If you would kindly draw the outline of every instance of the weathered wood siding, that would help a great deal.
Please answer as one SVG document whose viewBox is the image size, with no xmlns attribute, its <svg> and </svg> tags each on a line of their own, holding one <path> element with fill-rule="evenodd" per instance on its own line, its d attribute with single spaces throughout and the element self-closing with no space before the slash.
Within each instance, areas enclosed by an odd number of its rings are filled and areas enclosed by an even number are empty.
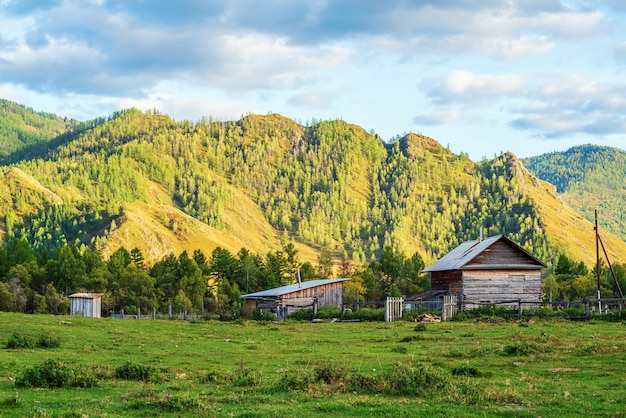
<svg viewBox="0 0 626 418">
<path fill-rule="evenodd" d="M 431 290 L 445 290 L 449 291 L 453 295 L 460 295 L 463 290 L 462 277 L 462 272 L 459 270 L 450 270 L 452 271 L 447 271 L 431 272 Z"/>
<path fill-rule="evenodd" d="M 299 290 L 295 292 L 289 293 L 282 296 L 281 299 L 286 301 L 289 300 L 305 298 L 317 298 L 318 306 L 336 306 L 341 307 L 342 303 L 342 297 L 343 289 L 342 282 L 336 282 L 338 283 L 333 283 L 306 289 Z"/>
<path fill-rule="evenodd" d="M 343 289 L 342 282 L 337 282 L 320 286 L 299 290 L 279 296 L 270 301 L 271 298 L 266 298 L 262 300 L 256 299 L 245 299 L 244 309 L 248 314 L 254 312 L 260 305 L 275 307 L 281 306 L 282 307 L 288 306 L 293 308 L 302 307 L 310 307 L 313 303 L 314 299 L 317 299 L 317 306 L 336 306 L 341 307 L 343 302 Z"/>
<path fill-rule="evenodd" d="M 507 300 L 520 300 L 524 302 L 539 302 L 541 295 L 541 277 L 540 270 L 470 270 L 463 272 L 463 287 L 462 291 L 465 301 L 476 302 L 495 302 Z"/>
<path fill-rule="evenodd" d="M 473 260 L 465 266 L 464 270 L 470 268 L 480 268 L 481 266 L 506 265 L 516 266 L 530 268 L 543 268 L 533 258 L 505 240 L 502 240 L 495 243 L 484 251 Z"/>
</svg>

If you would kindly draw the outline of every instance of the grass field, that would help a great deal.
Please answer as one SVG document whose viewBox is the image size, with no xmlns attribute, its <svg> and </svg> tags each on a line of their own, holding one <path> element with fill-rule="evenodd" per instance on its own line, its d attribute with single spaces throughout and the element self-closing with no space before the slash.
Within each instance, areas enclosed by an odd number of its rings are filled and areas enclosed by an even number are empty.
<svg viewBox="0 0 626 418">
<path fill-rule="evenodd" d="M 332 323 L 286 322 L 278 324 L 249 321 L 227 322 L 140 321 L 0 313 L 0 417 L 114 417 L 211 416 L 255 417 L 328 416 L 336 417 L 395 416 L 475 416 L 546 417 L 589 416 L 626 417 L 626 327 L 623 323 L 550 321 L 524 322 L 475 321 L 422 324 L 402 321 L 393 323 Z M 86 387 L 34 388 L 23 384 L 27 377 L 43 367 L 51 359 L 73 378 L 88 377 Z M 44 348 L 37 344 L 22 348 L 6 348 L 21 337 L 25 341 L 60 341 L 60 347 Z"/>
</svg>

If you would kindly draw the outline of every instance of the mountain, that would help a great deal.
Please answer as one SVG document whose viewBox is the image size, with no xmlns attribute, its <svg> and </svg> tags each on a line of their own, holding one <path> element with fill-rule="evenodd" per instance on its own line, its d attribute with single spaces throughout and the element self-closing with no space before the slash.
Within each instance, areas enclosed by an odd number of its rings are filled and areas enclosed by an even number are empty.
<svg viewBox="0 0 626 418">
<path fill-rule="evenodd" d="M 57 137 L 62 134 L 67 132 L 73 127 L 77 125 L 75 121 L 68 120 L 49 113 L 38 112 L 15 103 L 0 98 L 0 158 L 5 157 L 10 154 L 29 146 L 33 147 Z"/>
<path fill-rule="evenodd" d="M 564 152 L 554 152 L 522 160 L 524 164 L 538 177 L 555 185 L 563 201 L 585 217 L 589 222 L 594 222 L 595 210 L 598 210 L 600 224 L 623 240 L 626 240 L 626 186 L 624 182 L 626 178 L 626 152 L 615 148 L 592 145 L 585 145 L 572 148 Z"/>
<path fill-rule="evenodd" d="M 89 246 L 107 255 L 121 246 L 140 249 L 150 263 L 169 253 L 199 249 L 207 254 L 218 245 L 234 252 L 243 247 L 263 255 L 293 242 L 302 261 L 315 261 L 321 250 L 330 250 L 336 258 L 348 257 L 358 264 L 377 259 L 385 245 L 392 245 L 406 254 L 418 252 L 426 262 L 434 261 L 464 240 L 503 233 L 546 262 L 553 265 L 560 251 L 592 265 L 595 259 L 593 227 L 562 200 L 553 186 L 529 174 L 520 160 L 508 152 L 490 161 L 472 162 L 466 154 L 456 155 L 431 138 L 410 134 L 384 142 L 374 133 L 342 121 L 314 121 L 306 127 L 278 114 L 248 115 L 237 121 L 216 121 L 209 117 L 196 122 L 176 121 L 156 111 L 146 112 L 129 109 L 98 120 L 69 126 L 66 131 L 31 148 L 24 146 L 6 157 L 13 163 L 0 166 L 0 232 L 3 242 L 15 237 L 26 237 L 34 247 L 54 249 L 66 243 Z M 607 234 L 606 243 L 618 261 L 626 261 L 626 243 Z"/>
</svg>

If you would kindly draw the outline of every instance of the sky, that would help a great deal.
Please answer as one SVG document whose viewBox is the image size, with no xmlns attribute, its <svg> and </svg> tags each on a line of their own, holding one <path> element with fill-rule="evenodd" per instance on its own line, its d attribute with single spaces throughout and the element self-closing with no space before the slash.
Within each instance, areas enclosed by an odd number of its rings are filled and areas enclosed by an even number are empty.
<svg viewBox="0 0 626 418">
<path fill-rule="evenodd" d="M 375 132 L 386 141 L 413 131 L 433 138 L 456 153 L 466 152 L 475 161 L 509 151 L 523 158 L 590 143 L 626 149 L 626 2 L 621 0 L 120 0 L 0 0 L 0 97 L 32 108 L 84 121 L 127 108 L 156 109 L 178 120 L 196 121 L 207 115 L 219 120 L 236 120 L 249 113 L 279 113 L 306 125 L 314 120 L 340 119 Z"/>
</svg>

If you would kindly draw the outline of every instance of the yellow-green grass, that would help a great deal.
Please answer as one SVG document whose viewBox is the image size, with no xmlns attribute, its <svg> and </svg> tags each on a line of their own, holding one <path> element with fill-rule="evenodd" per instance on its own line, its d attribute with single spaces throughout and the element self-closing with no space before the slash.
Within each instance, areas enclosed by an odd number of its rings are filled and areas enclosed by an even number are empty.
<svg viewBox="0 0 626 418">
<path fill-rule="evenodd" d="M 41 416 L 44 409 L 47 416 L 431 416 L 623 416 L 626 409 L 626 331 L 624 323 L 548 321 L 532 323 L 455 322 L 426 324 L 425 330 L 419 330 L 414 323 L 402 321 L 394 323 L 314 323 L 289 321 L 279 324 L 253 321 L 225 322 L 212 321 L 193 323 L 181 321 L 96 319 L 62 316 L 32 316 L 0 312 L 0 417 Z M 39 364 L 51 358 L 69 367 L 88 371 L 98 377 L 98 387 L 51 389 L 21 388 L 14 385 L 25 369 Z M 397 379 L 392 371 L 404 372 L 403 366 L 437 371 L 438 379 L 413 394 L 383 389 L 379 392 L 355 386 L 353 376 L 378 382 L 378 388 L 385 388 L 384 379 Z M 6 349 L 4 344 L 15 332 L 34 336 L 51 335 L 61 338 L 61 348 Z M 146 382 L 115 378 L 115 370 L 128 362 L 151 367 L 155 377 Z M 339 377 L 334 382 L 312 381 L 302 387 L 293 384 L 298 376 L 313 376 L 321 371 L 336 371 Z M 454 376 L 452 370 L 472 370 L 478 372 L 476 377 Z M 447 385 L 444 391 L 435 389 L 441 381 Z"/>
</svg>

